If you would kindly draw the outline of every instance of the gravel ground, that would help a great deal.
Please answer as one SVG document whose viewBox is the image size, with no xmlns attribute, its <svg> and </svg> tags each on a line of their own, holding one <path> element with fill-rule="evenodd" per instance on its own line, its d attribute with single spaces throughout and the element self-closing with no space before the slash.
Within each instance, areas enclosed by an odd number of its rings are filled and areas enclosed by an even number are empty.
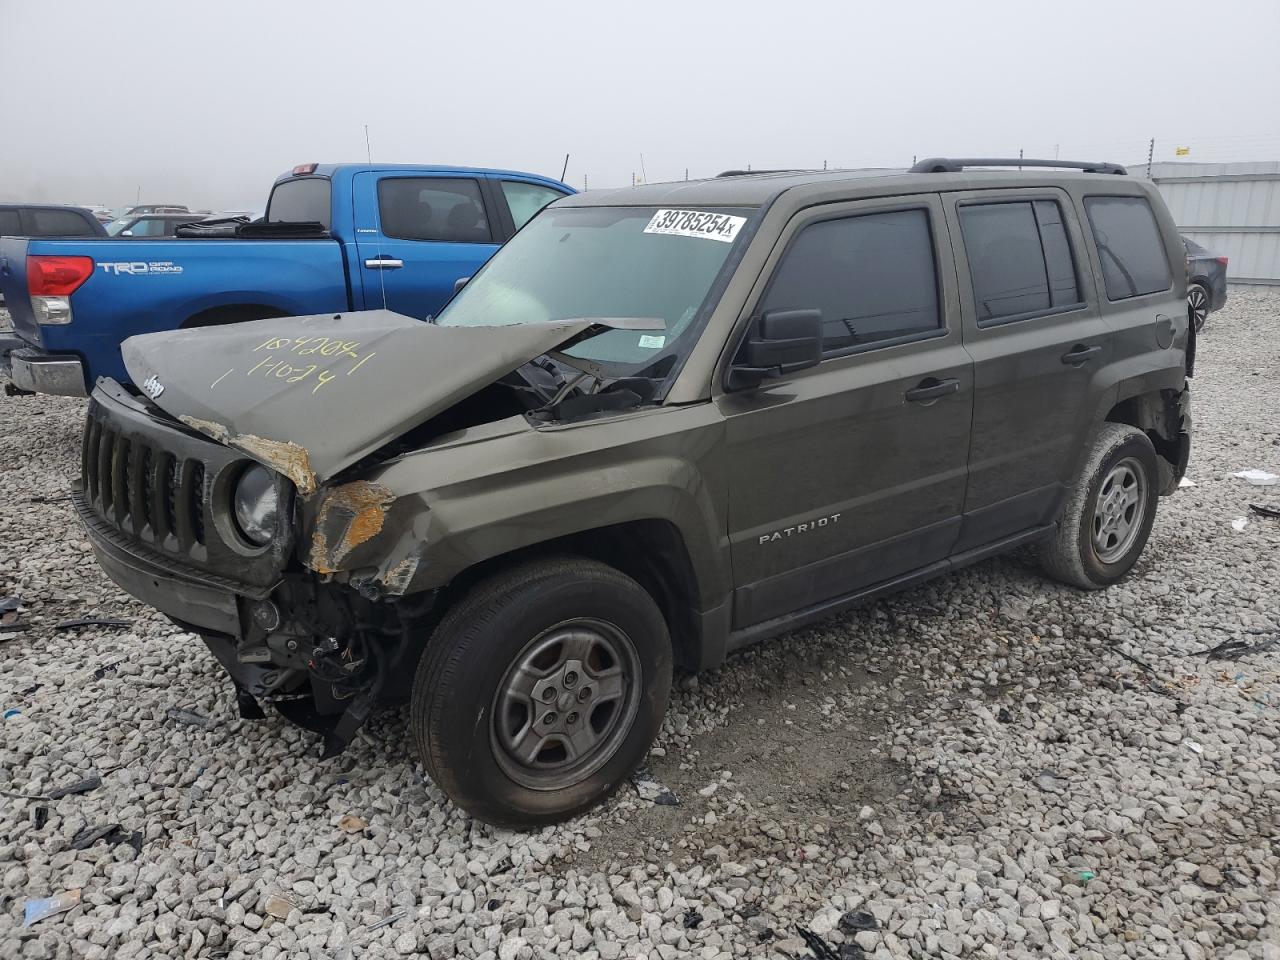
<svg viewBox="0 0 1280 960">
<path fill-rule="evenodd" d="M 1046 582 L 1023 554 L 986 563 L 734 657 L 721 671 L 682 679 L 646 774 L 680 802 L 652 802 L 653 784 L 628 787 L 594 815 L 531 835 L 493 830 L 458 813 L 423 776 L 406 746 L 404 712 L 378 717 L 341 759 L 319 763 L 314 738 L 276 719 L 245 724 L 204 646 L 120 593 L 99 571 L 65 501 L 59 500 L 76 471 L 81 402 L 0 398 L 0 593 L 26 597 L 28 633 L 0 634 L 0 707 L 21 710 L 0 727 L 0 955 L 28 957 L 466 957 L 470 958 L 1005 957 L 1280 958 L 1279 648 L 1208 658 L 1202 651 L 1231 640 L 1258 645 L 1280 636 L 1280 521 L 1249 513 L 1248 503 L 1280 505 L 1280 487 L 1256 487 L 1229 475 L 1251 466 L 1280 473 L 1280 297 L 1236 292 L 1201 340 L 1191 487 L 1164 501 L 1147 551 L 1130 581 L 1102 593 L 1084 594 Z M 83 888 L 81 905 L 23 929 L 24 903 L 70 888 Z M 58 620 L 91 614 L 133 619 L 131 627 L 53 630 Z M 49 802 L 9 796 L 38 796 L 96 773 L 100 787 Z M 79 852 L 71 842 L 84 828 L 121 827 Z M 207 728 L 169 717 L 172 707 L 198 712 Z"/>
</svg>

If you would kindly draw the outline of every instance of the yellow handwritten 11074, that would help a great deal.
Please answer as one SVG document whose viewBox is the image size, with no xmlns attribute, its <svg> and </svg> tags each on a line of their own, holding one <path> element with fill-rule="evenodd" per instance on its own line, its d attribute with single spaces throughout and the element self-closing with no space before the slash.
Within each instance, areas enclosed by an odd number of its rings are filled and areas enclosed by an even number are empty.
<svg viewBox="0 0 1280 960">
<path fill-rule="evenodd" d="M 259 376 L 284 380 L 291 384 L 309 380 L 314 375 L 313 393 L 337 377 L 337 373 L 330 369 L 321 369 L 320 363 L 293 363 L 276 357 L 276 352 L 283 352 L 289 360 L 318 355 L 317 359 L 324 358 L 349 358 L 356 361 L 345 373 L 351 375 L 373 356 L 374 352 L 362 355 L 357 352 L 361 344 L 357 341 L 346 341 L 321 336 L 292 338 L 272 336 L 254 348 L 254 353 L 264 349 L 273 351 L 247 372 L 246 376 Z"/>
</svg>

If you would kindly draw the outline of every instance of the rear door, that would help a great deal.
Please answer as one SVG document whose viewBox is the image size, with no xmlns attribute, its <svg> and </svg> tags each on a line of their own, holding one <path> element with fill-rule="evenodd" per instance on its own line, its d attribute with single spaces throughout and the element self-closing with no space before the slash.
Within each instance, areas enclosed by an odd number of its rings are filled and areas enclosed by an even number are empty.
<svg viewBox="0 0 1280 960">
<path fill-rule="evenodd" d="M 1057 188 L 960 192 L 946 195 L 947 213 L 956 247 L 965 346 L 974 360 L 974 404 L 964 521 L 956 548 L 957 554 L 1008 538 L 1054 521 L 1105 390 L 1100 374 L 1114 350 L 1110 330 L 1101 317 L 1088 266 L 1082 231 L 1069 196 Z"/>
<path fill-rule="evenodd" d="M 423 320 L 436 313 L 451 296 L 457 279 L 471 276 L 498 248 L 503 232 L 481 178 L 456 175 L 392 175 L 364 171 L 353 178 L 358 259 L 366 307 L 386 305 L 388 309 Z"/>
<path fill-rule="evenodd" d="M 973 383 L 970 359 L 962 347 L 952 263 L 939 198 L 927 196 L 828 205 L 799 213 L 787 228 L 752 300 L 751 318 L 770 310 L 820 309 L 824 320 L 824 359 L 817 367 L 716 398 L 726 421 L 726 453 L 730 478 L 729 527 L 735 582 L 734 626 L 744 627 L 825 602 L 944 560 L 956 540 L 964 492 Z"/>
</svg>

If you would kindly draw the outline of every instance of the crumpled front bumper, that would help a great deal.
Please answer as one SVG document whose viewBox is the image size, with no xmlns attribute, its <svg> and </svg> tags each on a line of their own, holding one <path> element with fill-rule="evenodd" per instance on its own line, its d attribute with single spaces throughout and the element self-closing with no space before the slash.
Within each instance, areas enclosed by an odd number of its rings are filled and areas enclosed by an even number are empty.
<svg viewBox="0 0 1280 960">
<path fill-rule="evenodd" d="M 157 556 L 153 559 L 140 544 L 127 542 L 93 511 L 82 491 L 77 489 L 72 492 L 72 501 L 85 527 L 89 542 L 102 568 L 113 581 L 136 598 L 194 629 L 238 637 L 242 632 L 238 595 L 260 600 L 268 595 L 269 590 L 232 582 L 220 577 L 182 567 L 171 558 Z"/>
</svg>

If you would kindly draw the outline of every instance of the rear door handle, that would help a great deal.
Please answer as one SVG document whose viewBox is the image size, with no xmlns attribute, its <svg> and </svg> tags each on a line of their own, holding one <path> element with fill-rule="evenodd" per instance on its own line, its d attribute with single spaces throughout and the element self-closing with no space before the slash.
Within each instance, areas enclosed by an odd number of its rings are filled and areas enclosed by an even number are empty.
<svg viewBox="0 0 1280 960">
<path fill-rule="evenodd" d="M 1100 345 L 1076 345 L 1069 351 L 1061 356 L 1061 363 L 1078 367 L 1103 352 Z"/>
<path fill-rule="evenodd" d="M 403 260 L 391 258 L 371 258 L 364 261 L 365 267 L 371 269 L 397 269 L 403 267 Z"/>
<path fill-rule="evenodd" d="M 916 387 L 906 391 L 904 395 L 905 400 L 909 402 L 924 402 L 931 401 L 959 391 L 959 381 L 955 379 L 936 380 L 935 378 L 926 378 Z"/>
</svg>

